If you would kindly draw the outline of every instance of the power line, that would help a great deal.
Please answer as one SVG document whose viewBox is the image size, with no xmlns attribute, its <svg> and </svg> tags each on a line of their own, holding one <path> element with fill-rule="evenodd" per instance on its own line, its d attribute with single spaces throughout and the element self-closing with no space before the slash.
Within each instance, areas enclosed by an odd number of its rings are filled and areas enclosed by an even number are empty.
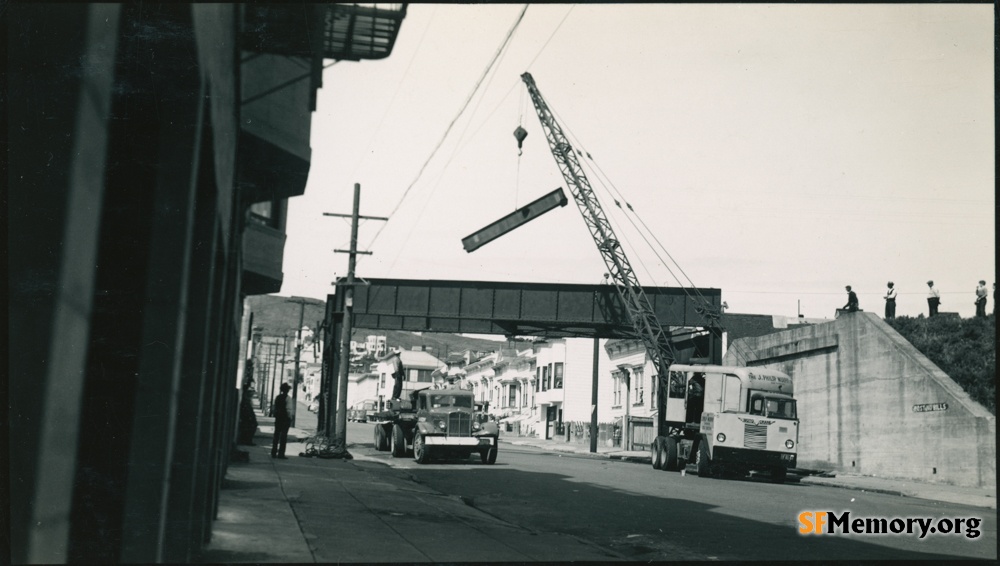
<svg viewBox="0 0 1000 566">
<path fill-rule="evenodd" d="M 441 138 L 419 170 L 416 176 L 406 189 L 401 197 L 389 215 L 390 219 L 396 213 L 411 190 L 421 177 L 427 166 L 444 143 L 455 124 L 463 114 L 484 80 L 500 57 L 523 18 L 528 8 L 527 3 L 520 13 L 491 60 L 456 115 L 449 124 Z M 386 221 L 373 238 L 372 245 L 376 241 L 387 223 Z"/>
</svg>

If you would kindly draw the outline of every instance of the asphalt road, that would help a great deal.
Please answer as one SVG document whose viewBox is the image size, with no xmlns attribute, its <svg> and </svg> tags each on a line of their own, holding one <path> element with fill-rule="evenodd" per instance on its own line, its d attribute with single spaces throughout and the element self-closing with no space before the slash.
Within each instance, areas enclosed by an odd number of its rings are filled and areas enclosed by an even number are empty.
<svg viewBox="0 0 1000 566">
<path fill-rule="evenodd" d="M 653 470 L 652 466 L 583 455 L 559 454 L 502 443 L 496 465 L 481 465 L 478 456 L 465 460 L 418 465 L 410 458 L 392 458 L 388 452 L 375 452 L 371 444 L 372 424 L 349 423 L 348 438 L 353 453 L 403 472 L 413 481 L 440 492 L 461 497 L 470 506 L 493 517 L 539 533 L 559 533 L 597 545 L 626 560 L 886 560 L 997 559 L 997 518 L 994 510 L 838 488 L 792 483 L 781 485 L 752 480 L 720 480 Z M 968 538 L 964 524 L 960 534 L 852 534 L 800 534 L 800 513 L 807 511 L 851 512 L 851 519 L 918 518 L 946 519 L 981 519 L 978 538 Z"/>
</svg>

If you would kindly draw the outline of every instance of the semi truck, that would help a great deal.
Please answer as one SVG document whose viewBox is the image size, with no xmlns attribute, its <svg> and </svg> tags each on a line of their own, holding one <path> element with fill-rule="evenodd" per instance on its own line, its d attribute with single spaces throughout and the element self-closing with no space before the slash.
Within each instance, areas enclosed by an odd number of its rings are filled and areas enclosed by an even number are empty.
<svg viewBox="0 0 1000 566">
<path fill-rule="evenodd" d="M 672 364 L 669 371 L 665 418 L 668 433 L 655 439 L 651 445 L 652 466 L 656 469 L 673 471 L 684 470 L 688 463 L 696 464 L 698 476 L 721 477 L 744 474 L 750 471 L 766 471 L 777 484 L 785 481 L 788 469 L 796 466 L 799 423 L 792 379 L 782 372 L 761 367 L 742 367 Z"/>
<path fill-rule="evenodd" d="M 499 428 L 495 422 L 478 418 L 473 391 L 455 388 L 413 390 L 405 400 L 392 399 L 389 403 L 389 409 L 375 414 L 372 418 L 374 422 L 374 447 L 380 451 L 390 451 L 393 457 L 404 457 L 412 447 L 413 460 L 423 465 L 434 458 L 467 458 L 474 454 L 479 454 L 483 464 L 492 465 L 497 460 Z"/>
</svg>

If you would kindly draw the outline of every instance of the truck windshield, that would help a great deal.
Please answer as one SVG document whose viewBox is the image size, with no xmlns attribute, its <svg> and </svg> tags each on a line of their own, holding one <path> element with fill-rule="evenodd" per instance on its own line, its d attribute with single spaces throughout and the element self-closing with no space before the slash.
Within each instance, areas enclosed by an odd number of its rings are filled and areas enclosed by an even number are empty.
<svg viewBox="0 0 1000 566">
<path fill-rule="evenodd" d="M 752 414 L 777 418 L 792 419 L 797 418 L 796 405 L 796 400 L 783 397 L 776 397 L 761 395 L 752 395 L 750 405 L 750 413 Z"/>
<path fill-rule="evenodd" d="M 470 396 L 442 395 L 440 394 L 430 395 L 430 402 L 431 408 L 455 407 L 462 408 L 472 408 L 472 397 Z"/>
</svg>

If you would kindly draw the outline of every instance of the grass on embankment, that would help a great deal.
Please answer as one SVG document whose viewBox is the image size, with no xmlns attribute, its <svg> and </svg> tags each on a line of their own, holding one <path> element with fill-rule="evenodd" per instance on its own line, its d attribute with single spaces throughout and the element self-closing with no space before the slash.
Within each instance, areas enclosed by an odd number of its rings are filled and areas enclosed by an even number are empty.
<svg viewBox="0 0 1000 566">
<path fill-rule="evenodd" d="M 964 318 L 945 316 L 926 318 L 922 315 L 915 318 L 901 317 L 887 321 L 891 326 L 965 390 L 968 395 L 988 409 L 992 414 L 996 415 L 996 335 L 995 318 L 992 314 L 984 318 Z"/>
</svg>

